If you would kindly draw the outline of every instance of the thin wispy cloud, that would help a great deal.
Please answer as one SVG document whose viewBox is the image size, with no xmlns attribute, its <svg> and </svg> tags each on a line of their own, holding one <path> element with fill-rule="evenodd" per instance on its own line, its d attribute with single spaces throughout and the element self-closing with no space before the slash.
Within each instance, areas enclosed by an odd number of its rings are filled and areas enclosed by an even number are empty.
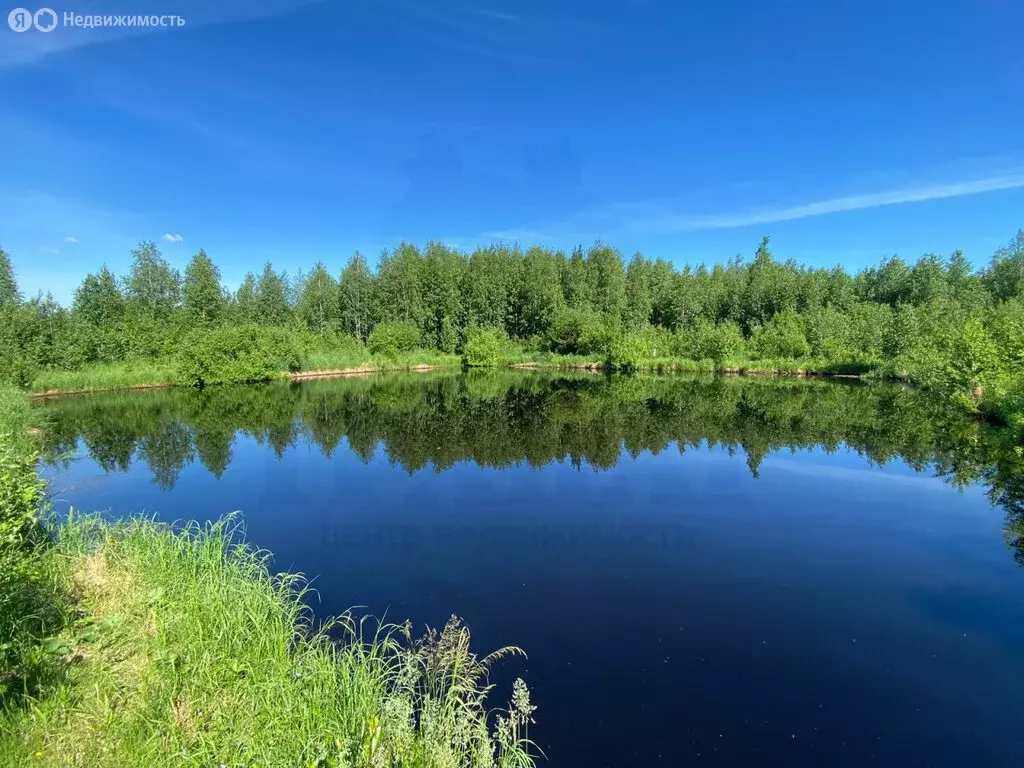
<svg viewBox="0 0 1024 768">
<path fill-rule="evenodd" d="M 671 214 L 660 219 L 646 222 L 632 222 L 632 226 L 669 232 L 740 228 L 755 225 L 795 220 L 823 215 L 869 209 L 895 205 L 961 197 L 1011 189 L 1024 188 L 1024 172 L 982 179 L 906 188 L 833 198 L 793 206 L 705 216 L 696 216 Z"/>
<path fill-rule="evenodd" d="M 69 244 L 79 244 L 80 241 L 74 236 L 67 236 L 63 238 L 63 242 Z"/>
<path fill-rule="evenodd" d="M 165 242 L 175 244 L 179 244 L 183 242 L 183 237 L 179 233 L 175 233 L 167 232 L 161 237 Z"/>
<path fill-rule="evenodd" d="M 783 207 L 767 207 L 714 214 L 696 214 L 672 211 L 669 205 L 641 202 L 617 203 L 582 211 L 564 220 L 483 232 L 476 235 L 476 241 L 559 242 L 583 242 L 599 237 L 607 237 L 617 232 L 629 232 L 651 234 L 674 234 L 687 232 L 732 229 L 797 220 L 819 216 L 906 204 L 956 198 L 1008 190 L 1024 188 L 1024 172 L 1014 172 L 985 178 L 915 186 L 854 195 L 841 196 Z"/>
<path fill-rule="evenodd" d="M 515 14 L 502 11 L 487 9 L 473 9 L 473 13 L 484 17 L 507 22 L 519 22 L 521 17 Z"/>
</svg>

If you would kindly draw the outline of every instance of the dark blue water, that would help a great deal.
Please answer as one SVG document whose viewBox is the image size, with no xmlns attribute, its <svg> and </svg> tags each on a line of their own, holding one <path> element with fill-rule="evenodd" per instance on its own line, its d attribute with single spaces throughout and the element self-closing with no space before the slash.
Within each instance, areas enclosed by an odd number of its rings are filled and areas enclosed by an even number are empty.
<svg viewBox="0 0 1024 768">
<path fill-rule="evenodd" d="M 523 674 L 539 707 L 532 733 L 553 766 L 798 765 L 1018 766 L 1024 749 L 1024 576 L 1012 548 L 1018 465 L 1002 434 L 936 411 L 909 391 L 806 382 L 565 379 L 502 377 L 340 381 L 205 393 L 147 393 L 50 402 L 52 457 L 71 450 L 72 460 L 52 470 L 59 505 L 207 521 L 240 509 L 252 541 L 275 552 L 274 566 L 313 577 L 324 616 L 358 605 L 394 619 L 438 626 L 453 612 L 465 619 L 481 652 L 511 643 L 527 649 L 529 660 L 508 663 L 497 679 Z"/>
</svg>

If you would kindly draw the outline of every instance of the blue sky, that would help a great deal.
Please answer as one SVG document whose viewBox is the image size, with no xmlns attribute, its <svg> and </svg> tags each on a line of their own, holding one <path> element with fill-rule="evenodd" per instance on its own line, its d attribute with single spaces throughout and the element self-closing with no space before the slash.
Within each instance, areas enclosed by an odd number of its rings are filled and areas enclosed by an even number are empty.
<svg viewBox="0 0 1024 768">
<path fill-rule="evenodd" d="M 0 138 L 6 148 L 0 179 L 0 236 L 26 293 L 47 289 L 66 302 L 85 273 L 104 263 L 122 272 L 134 242 L 155 239 L 178 267 L 203 246 L 220 265 L 229 287 L 268 259 L 291 272 L 322 260 L 336 271 L 357 248 L 373 259 L 385 246 L 436 239 L 464 248 L 502 239 L 567 248 L 600 240 L 681 263 L 714 262 L 753 252 L 762 234 L 771 234 L 776 255 L 816 264 L 858 268 L 896 252 L 908 258 L 961 248 L 980 265 L 1024 223 L 1024 61 L 1019 53 L 1024 4 L 1010 0 L 871 0 L 742 2 L 499 0 L 480 2 L 207 0 L 82 0 L 57 14 L 178 13 L 186 26 L 161 30 L 57 28 L 52 33 L 0 31 Z"/>
</svg>

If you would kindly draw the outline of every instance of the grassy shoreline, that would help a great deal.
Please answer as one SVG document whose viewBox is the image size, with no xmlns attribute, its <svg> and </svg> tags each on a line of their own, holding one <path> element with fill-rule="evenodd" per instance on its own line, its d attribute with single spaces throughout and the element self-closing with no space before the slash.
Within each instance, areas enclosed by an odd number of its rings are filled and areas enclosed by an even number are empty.
<svg viewBox="0 0 1024 768">
<path fill-rule="evenodd" d="M 66 522 L 41 526 L 46 513 L 29 430 L 32 416 L 26 393 L 0 389 L 0 425 L 4 438 L 4 469 L 0 477 L 0 691 L 0 765 L 105 768 L 158 765 L 179 766 L 429 766 L 523 768 L 534 765 L 527 729 L 533 710 L 525 684 L 517 679 L 506 709 L 494 709 L 487 674 L 494 663 L 522 652 L 508 647 L 481 659 L 470 650 L 470 632 L 453 617 L 443 630 L 414 638 L 409 625 L 385 625 L 347 613 L 318 628 L 303 600 L 304 580 L 298 575 L 273 575 L 268 568 L 269 554 L 247 546 L 237 517 L 206 525 L 169 526 L 144 517 L 113 523 L 72 512 Z M 13 510 L 11 498 L 27 502 Z"/>
<path fill-rule="evenodd" d="M 157 389 L 181 385 L 173 363 L 144 363 L 137 369 L 126 363 L 93 365 L 74 371 L 54 371 L 39 375 L 32 385 L 29 397 L 36 398 L 127 390 Z M 271 378 L 299 380 L 320 377 L 362 375 L 389 372 L 420 372 L 461 366 L 461 360 L 453 355 L 440 355 L 424 354 L 403 356 L 397 359 L 378 359 L 343 367 L 327 356 L 311 365 L 304 366 L 298 371 L 283 371 Z"/>
<path fill-rule="evenodd" d="M 156 389 L 179 386 L 173 365 L 145 363 L 135 370 L 126 364 L 95 365 L 76 371 L 49 372 L 36 380 L 29 395 L 32 399 L 115 391 Z M 709 373 L 718 375 L 765 376 L 807 376 L 843 378 L 861 378 L 870 372 L 866 367 L 830 364 L 814 361 L 728 361 L 723 363 L 668 358 L 661 360 L 641 361 L 629 371 L 669 373 Z M 321 361 L 321 366 L 306 366 L 295 372 L 283 371 L 273 378 L 300 381 L 313 379 L 367 375 L 394 372 L 425 372 L 462 367 L 463 363 L 457 356 L 449 355 L 438 361 L 438 355 L 406 355 L 400 359 L 381 359 L 345 367 L 334 366 L 330 357 Z M 532 357 L 510 358 L 493 367 L 526 370 L 558 370 L 619 371 L 617 367 L 592 358 L 566 355 L 545 355 Z"/>
</svg>

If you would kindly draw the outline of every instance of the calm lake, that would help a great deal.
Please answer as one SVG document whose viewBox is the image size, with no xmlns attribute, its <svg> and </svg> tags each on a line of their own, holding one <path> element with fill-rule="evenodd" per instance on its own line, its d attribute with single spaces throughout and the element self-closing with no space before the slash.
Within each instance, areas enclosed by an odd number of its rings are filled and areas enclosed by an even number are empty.
<svg viewBox="0 0 1024 768">
<path fill-rule="evenodd" d="M 313 608 L 323 617 L 357 605 L 392 620 L 440 627 L 453 612 L 470 625 L 478 652 L 514 643 L 530 654 L 497 670 L 502 701 L 514 676 L 524 676 L 539 707 L 532 733 L 553 766 L 752 765 L 817 766 L 1020 766 L 1024 757 L 1024 553 L 1024 457 L 1002 432 L 945 412 L 908 388 L 806 380 L 505 373 L 423 374 L 62 398 L 37 404 L 49 417 L 45 457 L 57 509 L 107 510 L 113 517 L 148 512 L 167 520 L 213 520 L 239 509 L 252 542 L 275 552 L 274 568 L 308 574 L 320 595 Z"/>
</svg>

